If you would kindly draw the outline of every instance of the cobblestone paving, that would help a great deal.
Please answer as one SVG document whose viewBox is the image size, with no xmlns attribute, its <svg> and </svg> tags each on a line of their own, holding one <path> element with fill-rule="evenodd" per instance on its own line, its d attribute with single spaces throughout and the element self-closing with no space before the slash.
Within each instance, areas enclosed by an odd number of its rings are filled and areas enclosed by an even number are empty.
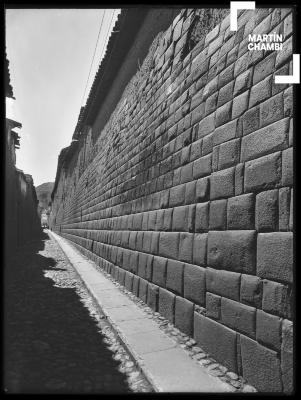
<svg viewBox="0 0 301 400">
<path fill-rule="evenodd" d="M 5 348 L 4 357 L 4 386 L 7 393 L 114 393 L 147 392 L 151 390 L 144 378 L 135 368 L 131 359 L 108 326 L 74 270 L 55 241 L 51 239 L 44 233 L 42 239 L 23 248 L 5 268 L 5 306 L 4 321 L 5 331 L 4 342 Z"/>
</svg>

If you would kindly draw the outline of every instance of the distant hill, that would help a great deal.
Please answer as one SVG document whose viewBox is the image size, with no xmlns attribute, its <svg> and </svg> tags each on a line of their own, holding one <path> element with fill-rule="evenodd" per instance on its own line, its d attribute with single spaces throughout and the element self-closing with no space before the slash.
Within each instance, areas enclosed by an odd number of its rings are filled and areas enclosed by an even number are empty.
<svg viewBox="0 0 301 400">
<path fill-rule="evenodd" d="M 43 211 L 43 210 L 48 208 L 48 206 L 51 201 L 51 194 L 54 186 L 54 182 L 46 182 L 36 187 L 36 191 L 37 197 L 39 201 L 39 207 L 38 205 L 39 212 Z"/>
</svg>

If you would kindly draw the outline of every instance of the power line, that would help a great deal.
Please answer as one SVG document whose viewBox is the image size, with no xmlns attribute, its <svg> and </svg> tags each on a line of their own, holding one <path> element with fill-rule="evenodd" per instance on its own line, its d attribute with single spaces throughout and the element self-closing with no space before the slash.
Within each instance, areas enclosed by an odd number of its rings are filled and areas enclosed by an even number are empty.
<svg viewBox="0 0 301 400">
<path fill-rule="evenodd" d="M 90 68 L 86 84 L 84 92 L 81 103 L 82 106 L 83 102 L 86 92 L 90 76 L 94 60 L 99 39 L 101 30 L 102 28 L 104 17 L 106 10 L 105 10 L 102 15 L 102 17 L 100 26 L 99 30 L 95 47 L 92 59 L 90 66 Z"/>
<path fill-rule="evenodd" d="M 104 52 L 106 48 L 108 37 L 112 29 L 112 23 L 114 15 L 116 10 L 114 9 L 113 13 L 112 14 L 111 19 L 107 32 L 105 40 L 104 40 L 102 49 L 100 55 L 100 59 L 99 64 L 100 64 L 104 55 Z"/>
</svg>

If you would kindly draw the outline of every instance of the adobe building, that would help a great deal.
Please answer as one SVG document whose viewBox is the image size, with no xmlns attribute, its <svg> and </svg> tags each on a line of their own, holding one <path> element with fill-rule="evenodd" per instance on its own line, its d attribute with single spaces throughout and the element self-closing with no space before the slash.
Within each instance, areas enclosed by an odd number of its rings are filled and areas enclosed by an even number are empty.
<svg viewBox="0 0 301 400">
<path fill-rule="evenodd" d="M 123 9 L 111 35 L 106 54 L 98 70 L 85 107 L 81 109 L 78 122 L 70 146 L 61 151 L 52 197 L 51 228 L 73 243 L 82 252 L 181 330 L 194 338 L 202 349 L 230 370 L 242 376 L 261 392 L 291 392 L 293 388 L 293 318 L 292 299 L 293 277 L 293 85 L 276 85 L 273 77 L 292 73 L 292 9 L 260 9 L 239 12 L 238 31 L 229 31 L 229 9 Z M 248 34 L 255 30 L 263 34 L 275 31 L 283 36 L 283 51 L 248 51 Z"/>
</svg>

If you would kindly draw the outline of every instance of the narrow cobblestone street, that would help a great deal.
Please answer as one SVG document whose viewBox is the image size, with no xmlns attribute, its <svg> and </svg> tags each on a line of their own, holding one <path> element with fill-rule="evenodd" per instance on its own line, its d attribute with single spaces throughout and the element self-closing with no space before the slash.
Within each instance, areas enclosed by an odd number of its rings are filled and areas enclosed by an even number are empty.
<svg viewBox="0 0 301 400">
<path fill-rule="evenodd" d="M 5 270 L 5 316 L 5 392 L 12 393 L 126 393 L 131 392 L 126 379 L 126 375 L 118 371 L 119 363 L 112 358 L 112 353 L 109 349 L 96 323 L 76 291 L 81 284 L 77 275 L 56 242 L 44 232 L 41 240 L 35 241 L 20 250 Z"/>
</svg>

